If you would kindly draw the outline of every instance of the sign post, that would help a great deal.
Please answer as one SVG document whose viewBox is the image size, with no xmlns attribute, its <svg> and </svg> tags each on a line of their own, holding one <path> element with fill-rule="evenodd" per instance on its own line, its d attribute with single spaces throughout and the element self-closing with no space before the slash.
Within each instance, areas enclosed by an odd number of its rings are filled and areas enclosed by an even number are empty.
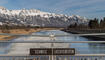
<svg viewBox="0 0 105 60">
<path fill-rule="evenodd" d="M 54 43 L 52 42 L 51 44 L 51 48 L 31 48 L 30 51 L 30 55 L 49 55 L 50 58 L 49 59 L 53 60 L 54 59 L 55 60 L 57 54 L 58 55 L 75 55 L 75 49 L 73 48 L 54 48 Z M 53 34 L 49 36 L 51 40 L 54 41 L 55 40 L 55 36 Z"/>
</svg>

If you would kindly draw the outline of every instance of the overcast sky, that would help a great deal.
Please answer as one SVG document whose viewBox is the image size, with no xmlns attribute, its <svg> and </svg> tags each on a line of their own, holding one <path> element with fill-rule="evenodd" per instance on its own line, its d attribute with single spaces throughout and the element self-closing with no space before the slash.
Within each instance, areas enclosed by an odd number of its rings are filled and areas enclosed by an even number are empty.
<svg viewBox="0 0 105 60">
<path fill-rule="evenodd" d="M 83 16 L 88 18 L 92 18 L 96 17 L 100 18 L 105 17 L 105 0 L 0 0 L 0 6 L 2 6 L 9 9 L 20 9 L 24 8 L 31 9 L 29 8 L 39 9 L 43 11 L 52 12 L 57 13 L 61 13 L 71 15 L 78 15 Z"/>
</svg>

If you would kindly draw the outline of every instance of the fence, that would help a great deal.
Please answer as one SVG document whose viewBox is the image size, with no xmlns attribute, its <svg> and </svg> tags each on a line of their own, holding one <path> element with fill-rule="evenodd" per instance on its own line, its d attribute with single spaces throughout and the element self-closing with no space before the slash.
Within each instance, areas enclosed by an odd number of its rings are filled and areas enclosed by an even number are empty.
<svg viewBox="0 0 105 60">
<path fill-rule="evenodd" d="M 53 60 L 105 60 L 105 54 L 77 54 L 73 55 L 55 55 L 53 56 Z M 0 58 L 0 60 L 52 60 L 52 55 L 36 55 L 38 56 L 24 55 L 25 54 L 21 55 L 2 55 L 1 53 Z M 105 43 L 105 41 L 71 41 L 73 42 L 69 41 L 68 42 L 62 41 L 33 41 L 35 42 L 31 41 L 13 41 L 15 42 L 9 41 L 0 41 L 0 43 L 27 43 L 25 44 L 30 43 L 76 43 L 74 44 L 79 43 Z M 79 47 L 79 46 L 78 45 L 78 47 Z"/>
<path fill-rule="evenodd" d="M 37 56 L 33 55 L 27 55 L 23 54 L 22 56 L 22 54 L 18 55 L 6 54 L 8 55 L 2 54 L 0 56 L 0 60 L 105 60 L 105 54 L 80 54 L 76 52 L 76 54 L 74 55 L 35 55 Z M 78 43 L 94 43 L 92 44 L 96 43 L 94 44 L 103 43 L 101 44 L 105 43 L 105 41 L 55 41 L 53 38 L 56 36 L 57 37 L 61 37 L 65 35 L 60 35 L 62 36 L 58 35 L 51 35 L 48 37 L 52 38 L 51 39 L 50 41 L 39 41 L 41 40 L 37 41 L 0 41 L 0 45 L 2 43 L 22 43 L 26 44 L 30 43 L 34 44 L 39 43 L 43 44 L 44 43 L 49 43 L 53 44 L 56 43 L 54 44 L 61 43 L 61 44 L 64 43 L 71 43 L 69 44 L 73 43 L 77 44 Z M 49 36 L 40 36 L 41 37 L 47 37 Z M 36 35 L 30 35 L 32 36 L 36 36 Z M 92 34 L 87 34 L 90 35 L 94 35 Z M 22 35 L 20 36 L 24 36 L 26 35 Z M 64 36 L 68 36 L 70 35 L 66 35 Z M 79 35 L 81 36 L 80 33 Z M 70 36 L 72 36 L 71 34 Z M 77 36 L 76 34 L 75 36 Z M 40 35 L 37 35 L 38 36 Z M 53 49 L 53 46 L 52 47 Z"/>
</svg>

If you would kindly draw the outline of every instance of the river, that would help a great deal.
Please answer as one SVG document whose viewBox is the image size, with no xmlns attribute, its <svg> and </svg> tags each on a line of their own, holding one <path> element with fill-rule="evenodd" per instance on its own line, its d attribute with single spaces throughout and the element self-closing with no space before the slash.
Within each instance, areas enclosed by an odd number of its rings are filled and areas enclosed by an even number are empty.
<svg viewBox="0 0 105 60">
<path fill-rule="evenodd" d="M 29 49 L 32 48 L 50 48 L 51 47 L 51 43 L 0 43 L 0 54 L 19 54 L 17 55 L 22 54 L 27 54 L 28 56 L 29 52 Z M 54 43 L 54 48 L 75 48 L 76 50 L 76 54 L 101 54 L 105 53 L 105 44 L 99 44 L 85 43 L 56 43 L 55 45 Z M 27 36 L 23 36 L 12 40 L 10 41 L 40 41 L 38 40 L 43 41 L 47 41 L 51 39 L 48 37 L 37 37 Z M 57 40 L 58 42 L 58 40 L 63 41 L 92 41 L 92 40 L 82 37 L 76 36 L 68 37 L 64 36 L 66 37 L 57 37 L 56 36 L 55 41 Z M 43 31 L 32 33 L 34 36 L 34 34 L 39 35 L 49 35 L 53 33 L 53 34 L 57 35 L 58 34 L 65 35 L 70 34 L 62 31 L 56 30 L 49 30 L 47 31 Z"/>
</svg>

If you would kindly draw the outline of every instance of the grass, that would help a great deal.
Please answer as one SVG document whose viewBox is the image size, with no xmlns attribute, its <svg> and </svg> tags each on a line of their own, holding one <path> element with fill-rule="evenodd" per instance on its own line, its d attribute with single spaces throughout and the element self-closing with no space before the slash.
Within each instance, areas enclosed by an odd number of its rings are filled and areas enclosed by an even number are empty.
<svg viewBox="0 0 105 60">
<path fill-rule="evenodd" d="M 30 34 L 34 32 L 37 32 L 41 29 L 29 29 L 28 31 L 24 29 L 13 29 L 8 31 L 10 32 L 8 33 L 15 34 Z M 0 35 L 0 40 L 10 40 L 16 38 L 18 36 L 10 36 L 4 35 Z M 3 30 L 0 30 L 0 33 L 3 33 L 5 33 L 1 31 Z"/>
</svg>

